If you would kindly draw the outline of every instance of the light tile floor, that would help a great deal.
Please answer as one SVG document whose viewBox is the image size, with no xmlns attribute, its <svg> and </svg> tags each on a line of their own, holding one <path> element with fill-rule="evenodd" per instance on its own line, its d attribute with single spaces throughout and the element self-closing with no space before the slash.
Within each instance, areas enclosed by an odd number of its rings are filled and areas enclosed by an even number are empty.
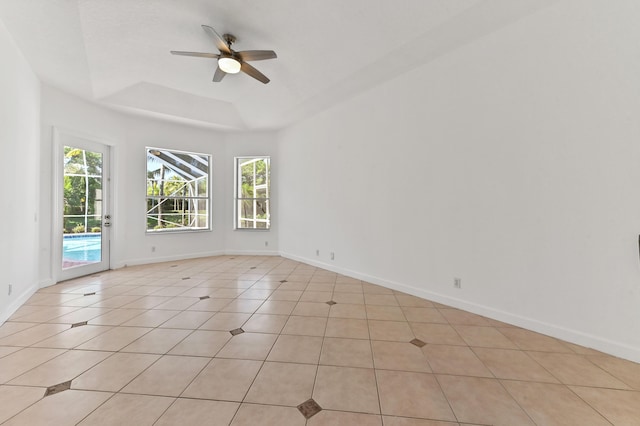
<svg viewBox="0 0 640 426">
<path fill-rule="evenodd" d="M 225 256 L 125 268 L 72 280 L 38 291 L 0 329 L 0 423 L 8 425 L 286 425 L 442 426 L 463 425 L 640 425 L 640 365 L 479 316 L 297 262 L 277 257 Z M 49 386 L 64 390 L 44 396 Z"/>
</svg>

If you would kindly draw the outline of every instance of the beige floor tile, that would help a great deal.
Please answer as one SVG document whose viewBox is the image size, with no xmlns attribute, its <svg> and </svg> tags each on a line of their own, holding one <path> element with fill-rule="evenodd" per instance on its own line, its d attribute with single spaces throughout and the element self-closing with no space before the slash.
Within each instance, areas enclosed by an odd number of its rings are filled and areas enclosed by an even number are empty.
<svg viewBox="0 0 640 426">
<path fill-rule="evenodd" d="M 249 332 L 267 333 L 278 334 L 281 332 L 289 317 L 285 315 L 255 314 L 242 326 L 244 331 Z"/>
<path fill-rule="evenodd" d="M 510 327 L 506 327 L 504 328 L 497 328 L 501 333 L 518 345 L 520 349 L 524 350 L 545 352 L 574 353 L 566 344 L 554 338 L 530 331 L 518 328 Z"/>
<path fill-rule="evenodd" d="M 548 384 L 528 382 L 507 381 L 501 380 L 506 389 L 519 404 L 529 415 L 537 425 L 592 426 L 610 425 L 610 423 L 564 385 Z"/>
<path fill-rule="evenodd" d="M 200 302 L 200 298 L 190 297 L 174 297 L 154 307 L 154 309 L 159 310 L 184 310 L 189 308 L 199 302 Z"/>
<path fill-rule="evenodd" d="M 247 299 L 236 299 L 231 302 L 222 309 L 221 308 L 221 312 L 234 312 L 247 313 L 252 314 L 264 303 L 263 300 Z"/>
<path fill-rule="evenodd" d="M 435 307 L 433 303 L 429 301 L 415 296 L 403 294 L 396 294 L 395 296 L 400 306 L 407 307 L 431 308 Z"/>
<path fill-rule="evenodd" d="M 151 328 L 131 327 L 119 327 L 113 329 L 94 338 L 79 346 L 76 349 L 91 350 L 118 351 L 147 333 L 152 330 Z"/>
<path fill-rule="evenodd" d="M 0 326 L 0 339 L 32 327 L 37 325 L 37 323 L 21 322 L 14 322 L 8 321 L 1 325 Z"/>
<path fill-rule="evenodd" d="M 177 314 L 158 326 L 161 328 L 173 328 L 190 329 L 192 330 L 200 327 L 215 315 L 215 312 L 205 311 L 185 311 Z M 159 311 L 162 312 L 177 312 L 175 311 Z"/>
<path fill-rule="evenodd" d="M 560 383 L 552 375 L 523 351 L 514 350 L 483 348 L 473 348 L 473 351 L 476 355 L 495 376 L 500 379 L 505 379 L 554 383 Z"/>
<path fill-rule="evenodd" d="M 90 320 L 88 324 L 94 325 L 117 326 L 122 324 L 146 312 L 146 310 L 142 309 L 113 309 L 102 315 L 96 317 Z"/>
<path fill-rule="evenodd" d="M 632 388 L 640 391 L 640 364 L 607 355 L 600 355 L 596 356 L 588 356 L 587 359 L 617 378 Z"/>
<path fill-rule="evenodd" d="M 151 309 L 163 303 L 172 299 L 171 297 L 154 295 L 156 296 L 147 296 L 140 297 L 140 298 L 132 302 L 122 306 L 122 308 L 129 309 Z"/>
<path fill-rule="evenodd" d="M 306 401 L 311 397 L 317 369 L 315 365 L 272 362 L 265 362 L 255 379 L 244 400 L 245 402 L 275 405 L 282 405 L 295 407 Z"/>
<path fill-rule="evenodd" d="M 434 308 L 418 307 L 402 307 L 403 312 L 408 322 L 418 322 L 433 323 L 448 324 L 447 320 L 440 314 L 439 310 Z"/>
<path fill-rule="evenodd" d="M 581 387 L 571 386 L 570 388 L 580 397 L 589 404 L 611 422 L 612 424 L 621 426 L 626 425 L 631 426 L 640 425 L 640 392 L 609 389 Z"/>
<path fill-rule="evenodd" d="M 230 313 L 218 312 L 201 326 L 200 329 L 210 330 L 229 331 L 241 327 L 251 316 L 251 314 L 241 313 Z"/>
<path fill-rule="evenodd" d="M 456 419 L 434 376 L 430 374 L 381 370 L 377 370 L 376 375 L 379 391 L 382 414 L 432 419 L 436 420 L 455 421 Z"/>
<path fill-rule="evenodd" d="M 248 289 L 237 296 L 240 299 L 251 299 L 263 301 L 267 299 L 274 291 L 267 289 Z"/>
<path fill-rule="evenodd" d="M 451 308 L 445 309 L 439 309 L 440 312 L 450 324 L 455 325 L 469 325 L 488 326 L 489 324 L 484 317 L 475 314 L 460 310 Z"/>
<path fill-rule="evenodd" d="M 194 304 L 190 306 L 187 310 L 204 311 L 216 312 L 221 310 L 227 305 L 234 300 L 231 298 L 210 298 L 208 299 L 200 300 Z"/>
<path fill-rule="evenodd" d="M 87 325 L 83 326 L 70 328 L 49 338 L 32 345 L 34 347 L 64 348 L 69 349 L 73 348 L 95 337 L 112 329 L 110 326 L 98 326 Z"/>
<path fill-rule="evenodd" d="M 417 339 L 421 340 L 426 343 L 450 345 L 459 345 L 466 346 L 466 344 L 454 328 L 449 325 L 444 324 L 424 323 L 410 323 L 411 328 Z"/>
<path fill-rule="evenodd" d="M 383 416 L 383 425 L 386 426 L 458 426 L 459 424 L 457 423 L 448 422 L 432 420 L 419 419 L 403 417 L 389 416 Z M 470 424 L 460 424 L 460 425 L 465 426 L 477 426 Z"/>
<path fill-rule="evenodd" d="M 296 290 L 276 290 L 269 296 L 268 300 L 277 301 L 299 301 L 304 291 Z M 313 301 L 322 302 L 327 300 L 305 300 L 308 301 Z"/>
<path fill-rule="evenodd" d="M 393 370 L 409 371 L 429 373 L 431 372 L 427 359 L 421 349 L 411 343 L 401 342 L 371 341 L 373 352 L 374 363 L 376 369 Z"/>
<path fill-rule="evenodd" d="M 0 358 L 1 358 L 17 351 L 22 349 L 22 347 L 14 347 L 4 346 L 0 346 Z"/>
<path fill-rule="evenodd" d="M 132 425 L 152 425 L 174 401 L 174 398 L 155 396 L 117 394 L 110 399 L 87 417 L 79 425 L 90 426 L 105 426 L 109 425 L 118 426 L 127 424 Z"/>
<path fill-rule="evenodd" d="M 339 303 L 330 307 L 329 317 L 335 318 L 367 319 L 367 312 L 364 305 L 358 304 L 353 304 Z"/>
<path fill-rule="evenodd" d="M 369 339 L 369 328 L 366 320 L 337 318 L 328 318 L 325 334 L 326 337 L 339 337 L 346 338 Z"/>
<path fill-rule="evenodd" d="M 29 346 L 69 329 L 69 324 L 38 324 L 36 326 L 19 331 L 1 339 L 0 340 L 0 346 Z"/>
<path fill-rule="evenodd" d="M 433 373 L 471 376 L 484 377 L 494 377 L 491 373 L 469 347 L 441 345 L 428 345 L 422 348 L 423 352 L 426 356 Z"/>
<path fill-rule="evenodd" d="M 332 300 L 340 304 L 359 304 L 364 305 L 364 295 L 361 293 L 348 293 L 334 292 L 333 295 Z"/>
<path fill-rule="evenodd" d="M 327 325 L 327 319 L 318 317 L 310 317 L 290 316 L 281 333 L 285 334 L 311 336 L 324 336 Z"/>
<path fill-rule="evenodd" d="M 492 327 L 480 326 L 454 325 L 454 328 L 462 338 L 469 346 L 480 347 L 510 349 L 519 349 L 518 346 L 507 338 L 496 329 Z"/>
<path fill-rule="evenodd" d="M 304 417 L 296 408 L 290 407 L 283 407 L 266 405 L 248 404 L 242 404 L 239 409 L 231 425 L 232 426 L 254 426 L 258 425 L 265 426 L 304 426 L 306 421 Z"/>
<path fill-rule="evenodd" d="M 291 314 L 291 315 L 302 316 L 327 317 L 329 313 L 330 307 L 327 303 L 321 302 L 298 302 Z"/>
<path fill-rule="evenodd" d="M 246 332 L 235 336 L 218 352 L 217 357 L 223 358 L 247 359 L 252 360 L 265 360 L 276 340 L 278 336 L 274 334 L 250 333 Z"/>
<path fill-rule="evenodd" d="M 169 353 L 172 355 L 180 355 L 195 356 L 214 357 L 219 351 L 232 337 L 230 333 L 222 331 L 196 330 L 191 334 L 175 346 Z"/>
<path fill-rule="evenodd" d="M 398 301 L 395 296 L 391 294 L 371 294 L 368 293 L 364 294 L 365 300 L 365 304 L 368 305 L 393 306 L 399 307 Z"/>
<path fill-rule="evenodd" d="M 390 289 L 377 285 L 363 282 L 362 284 L 363 292 L 366 294 L 383 294 L 390 295 L 394 294 L 394 291 Z"/>
<path fill-rule="evenodd" d="M 373 359 L 370 340 L 335 338 L 326 337 L 324 341 L 320 358 L 320 364 L 325 365 L 353 367 L 373 368 Z"/>
<path fill-rule="evenodd" d="M 362 284 L 358 283 L 349 284 L 347 283 L 337 283 L 334 287 L 334 292 L 337 293 L 350 293 L 363 294 Z"/>
<path fill-rule="evenodd" d="M 11 380 L 10 384 L 37 386 L 48 387 L 71 380 L 105 359 L 112 354 L 108 352 L 70 350 L 46 362 Z"/>
<path fill-rule="evenodd" d="M 18 320 L 22 322 L 44 322 L 52 320 L 66 314 L 70 313 L 79 309 L 78 307 L 52 307 L 30 306 L 25 306 L 29 308 L 33 308 L 33 310 L 30 314 L 16 316 L 17 312 L 9 319 L 14 320 Z"/>
<path fill-rule="evenodd" d="M 407 322 L 389 321 L 369 320 L 368 322 L 370 335 L 372 340 L 396 341 L 405 342 L 409 342 L 415 338 L 411 328 Z"/>
<path fill-rule="evenodd" d="M 223 400 L 241 402 L 244 398 L 263 363 L 259 361 L 227 359 L 220 359 L 216 358 L 211 361 L 193 381 L 182 394 L 181 397 Z"/>
<path fill-rule="evenodd" d="M 319 366 L 312 398 L 324 409 L 380 414 L 375 374 L 373 369 L 325 366 Z"/>
<path fill-rule="evenodd" d="M 60 316 L 49 321 L 49 322 L 54 323 L 60 323 L 71 324 L 85 321 L 89 321 L 101 315 L 108 313 L 112 309 L 105 308 L 101 308 L 87 307 L 85 308 L 81 308 L 67 314 Z"/>
<path fill-rule="evenodd" d="M 536 352 L 527 352 L 531 357 L 564 384 L 601 387 L 621 389 L 632 389 L 625 384 L 597 366 L 581 355 L 569 354 L 563 354 Z"/>
<path fill-rule="evenodd" d="M 290 315 L 296 306 L 297 302 L 291 301 L 265 301 L 261 306 L 255 313 L 262 314 L 269 314 L 286 315 Z"/>
<path fill-rule="evenodd" d="M 148 327 L 157 327 L 166 322 L 182 312 L 174 310 L 162 310 L 152 309 L 154 310 L 149 310 L 125 322 L 121 325 L 127 326 Z M 180 327 L 174 327 L 177 328 L 182 328 Z"/>
<path fill-rule="evenodd" d="M 350 426 L 354 425 L 363 426 L 382 426 L 382 418 L 378 415 L 357 413 L 334 411 L 324 410 L 313 416 L 307 423 L 307 426 Z"/>
<path fill-rule="evenodd" d="M 182 392 L 201 371 L 207 364 L 210 360 L 209 358 L 199 357 L 175 356 L 165 355 L 148 368 L 125 387 L 120 392 L 128 393 L 169 396 L 179 396 Z"/>
<path fill-rule="evenodd" d="M 0 360 L 0 384 L 5 383 L 14 378 L 19 376 L 28 371 L 62 354 L 66 351 L 61 349 L 39 348 L 25 348 L 6 356 Z"/>
<path fill-rule="evenodd" d="M 131 295 L 116 295 L 111 297 L 104 299 L 90 306 L 93 307 L 114 308 L 121 308 L 126 305 L 136 300 L 141 298 L 141 296 Z"/>
<path fill-rule="evenodd" d="M 2 425 L 5 426 L 25 426 L 75 425 L 90 413 L 112 396 L 112 393 L 68 390 L 47 397 L 40 400 Z"/>
<path fill-rule="evenodd" d="M 220 426 L 225 426 L 229 425 L 237 410 L 240 404 L 231 402 L 200 400 L 178 398 L 158 420 L 153 426 L 195 425 Z"/>
<path fill-rule="evenodd" d="M 161 328 L 153 330 L 121 349 L 122 352 L 131 352 L 148 353 L 165 354 L 191 333 L 191 330 L 177 329 L 164 329 Z"/>
<path fill-rule="evenodd" d="M 390 306 L 370 305 L 366 305 L 366 312 L 368 320 L 377 320 L 400 321 L 405 322 L 406 320 L 404 313 L 399 306 Z"/>
<path fill-rule="evenodd" d="M 4 422 L 18 413 L 36 402 L 42 398 L 46 390 L 46 388 L 13 386 L 0 386 L 0 415 L 0 423 Z"/>
<path fill-rule="evenodd" d="M 311 291 L 307 290 L 302 293 L 297 301 L 309 302 L 313 302 L 324 303 L 332 300 L 332 291 Z"/>
<path fill-rule="evenodd" d="M 72 389 L 78 389 L 104 391 L 115 392 L 119 391 L 152 364 L 160 358 L 161 355 L 129 353 L 116 353 L 79 376 L 73 380 L 71 385 Z"/>
<path fill-rule="evenodd" d="M 318 364 L 323 342 L 323 337 L 309 336 L 287 335 L 280 335 L 277 339 L 267 358 L 268 361 L 288 362 L 310 364 Z"/>
<path fill-rule="evenodd" d="M 529 417 L 496 379 L 438 375 L 437 379 L 458 421 L 465 423 L 490 424 L 497 426 L 510 426 L 514 425 L 523 426 L 535 426 Z"/>
</svg>

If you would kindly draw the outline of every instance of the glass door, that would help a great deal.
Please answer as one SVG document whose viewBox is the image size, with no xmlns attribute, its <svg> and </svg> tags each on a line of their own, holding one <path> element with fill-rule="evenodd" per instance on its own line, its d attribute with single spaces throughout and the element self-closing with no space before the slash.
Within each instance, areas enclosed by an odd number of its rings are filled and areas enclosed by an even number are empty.
<svg viewBox="0 0 640 426">
<path fill-rule="evenodd" d="M 109 269 L 109 230 L 111 219 L 108 209 L 109 169 L 109 147 L 95 142 L 65 135 L 59 139 L 58 156 L 60 174 L 58 178 L 58 221 L 62 232 L 58 241 L 59 274 L 57 281 L 64 280 Z"/>
</svg>

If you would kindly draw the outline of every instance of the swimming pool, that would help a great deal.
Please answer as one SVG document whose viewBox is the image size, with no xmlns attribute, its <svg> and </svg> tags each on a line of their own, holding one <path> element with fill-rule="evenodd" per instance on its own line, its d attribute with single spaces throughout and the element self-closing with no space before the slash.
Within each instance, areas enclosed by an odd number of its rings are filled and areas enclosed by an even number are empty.
<svg viewBox="0 0 640 426">
<path fill-rule="evenodd" d="M 63 261 L 88 262 L 86 263 L 101 262 L 101 234 L 92 233 L 94 234 L 82 234 L 64 235 L 63 240 Z"/>
</svg>

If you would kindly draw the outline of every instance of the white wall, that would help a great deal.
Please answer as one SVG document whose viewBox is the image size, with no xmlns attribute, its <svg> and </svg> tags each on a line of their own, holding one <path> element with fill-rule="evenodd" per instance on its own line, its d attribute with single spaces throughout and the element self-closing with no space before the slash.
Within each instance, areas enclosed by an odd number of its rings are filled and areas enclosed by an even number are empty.
<svg viewBox="0 0 640 426">
<path fill-rule="evenodd" d="M 640 362 L 640 286 L 638 239 L 640 228 L 640 103 L 639 6 L 632 0 L 609 2 L 564 1 L 520 21 L 281 132 L 279 143 L 279 185 L 280 251 L 286 255 L 586 345 Z M 453 289 L 453 277 L 462 277 L 462 289 Z"/>
<path fill-rule="evenodd" d="M 56 127 L 84 135 L 88 138 L 112 145 L 113 178 L 112 191 L 114 202 L 112 236 L 112 266 L 116 268 L 128 265 L 237 252 L 261 254 L 277 254 L 277 239 L 274 232 L 262 233 L 259 244 L 256 238 L 258 234 L 247 233 L 244 237 L 233 235 L 231 214 L 233 155 L 256 154 L 270 155 L 276 150 L 272 134 L 230 134 L 209 129 L 171 123 L 138 116 L 127 115 L 101 107 L 46 86 L 43 90 L 42 134 L 42 180 L 41 213 L 45 219 L 40 231 L 43 236 L 41 258 L 41 282 L 46 285 L 52 282 L 55 276 L 51 262 L 51 209 L 52 127 Z M 213 226 L 211 232 L 205 232 L 146 235 L 145 208 L 146 146 L 184 150 L 211 154 L 213 161 Z M 268 238 L 269 246 L 265 247 L 264 242 Z M 228 237 L 231 245 L 225 244 Z"/>
<path fill-rule="evenodd" d="M 0 276 L 0 323 L 4 320 L 37 289 L 38 281 L 38 228 L 39 154 L 40 83 L 7 31 L 4 25 L 0 20 L 0 150 L 1 154 L 0 179 L 2 183 L 2 193 L 0 197 Z M 12 285 L 12 294 L 8 295 L 8 285 Z"/>
</svg>

